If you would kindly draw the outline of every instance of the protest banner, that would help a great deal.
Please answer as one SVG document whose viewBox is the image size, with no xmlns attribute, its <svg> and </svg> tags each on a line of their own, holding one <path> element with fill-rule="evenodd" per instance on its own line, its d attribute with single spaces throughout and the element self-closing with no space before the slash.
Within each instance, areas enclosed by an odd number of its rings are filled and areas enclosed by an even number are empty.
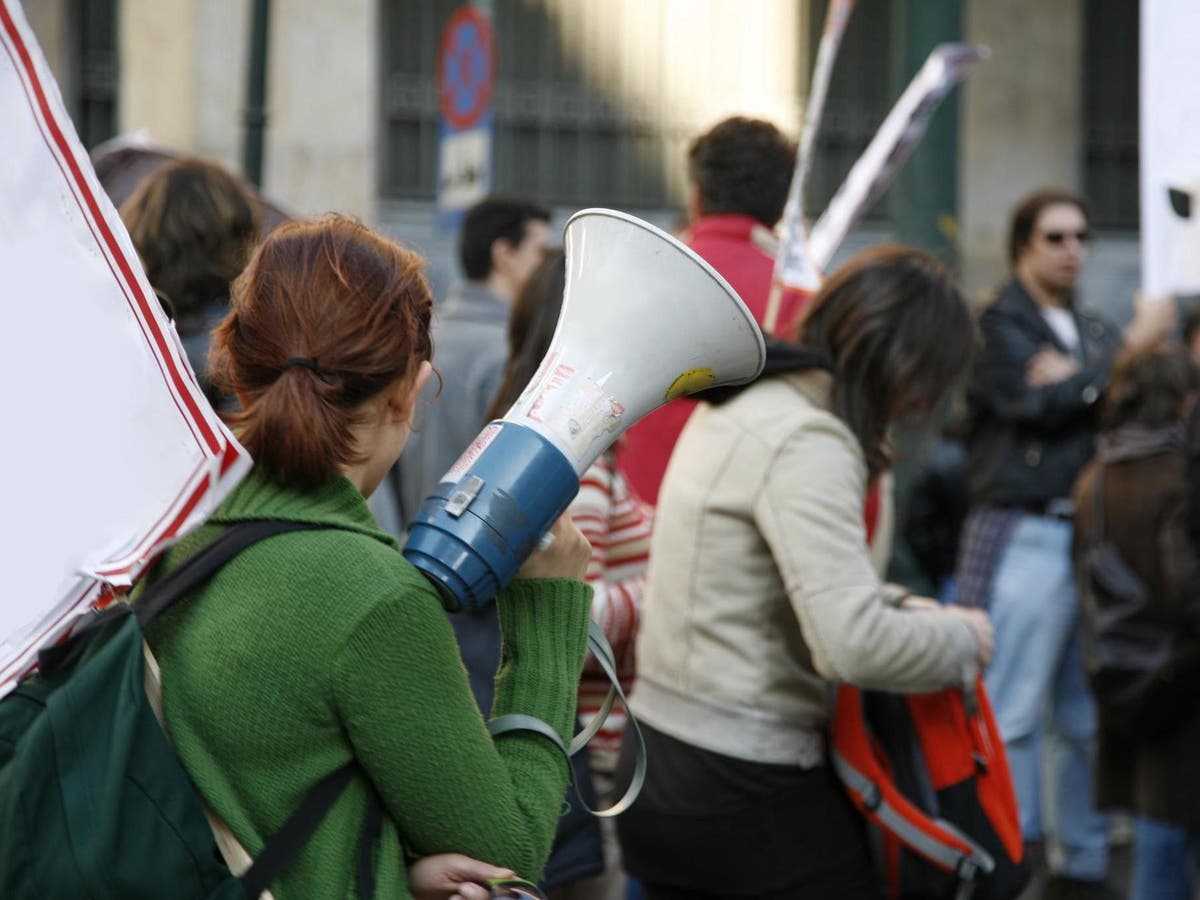
<svg viewBox="0 0 1200 900">
<path fill-rule="evenodd" d="M 1140 105 L 1140 182 L 1142 286 L 1149 297 L 1200 293 L 1200 182 L 1200 94 L 1196 87 L 1195 37 L 1200 33 L 1200 5 L 1191 0 L 1157 0 L 1141 4 Z"/>
<path fill-rule="evenodd" d="M 850 230 L 883 194 L 923 136 L 935 111 L 951 89 L 991 52 L 987 48 L 961 44 L 941 44 L 936 47 L 898 100 L 866 149 L 858 159 L 810 233 L 809 260 L 820 270 L 825 270 Z"/>
<path fill-rule="evenodd" d="M 0 696 L 35 663 L 37 649 L 67 634 L 74 620 L 113 589 L 127 588 L 165 546 L 200 523 L 249 467 L 249 458 L 206 403 L 171 324 L 159 306 L 121 221 L 99 184 L 18 0 L 0 0 L 0 126 L 5 160 L 0 167 L 0 289 L 4 320 L 0 333 L 1 414 L 6 424 L 0 457 L 5 525 L 0 542 L 6 584 L 0 603 Z"/>
</svg>

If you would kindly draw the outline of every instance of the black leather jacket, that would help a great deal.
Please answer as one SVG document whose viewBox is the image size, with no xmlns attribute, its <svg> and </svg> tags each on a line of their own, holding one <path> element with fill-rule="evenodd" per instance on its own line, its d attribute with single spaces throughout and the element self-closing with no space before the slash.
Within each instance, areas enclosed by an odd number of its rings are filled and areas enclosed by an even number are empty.
<svg viewBox="0 0 1200 900">
<path fill-rule="evenodd" d="M 1036 510 L 1055 499 L 1068 498 L 1076 476 L 1093 455 L 1097 404 L 1122 339 L 1117 329 L 1096 314 L 1073 308 L 1080 339 L 1081 370 L 1067 380 L 1039 388 L 1030 388 L 1025 381 L 1027 364 L 1036 352 L 1047 345 L 1068 352 L 1021 283 L 1015 277 L 1005 285 L 979 319 L 983 343 L 968 381 L 968 484 L 972 505 L 1023 507 Z"/>
</svg>

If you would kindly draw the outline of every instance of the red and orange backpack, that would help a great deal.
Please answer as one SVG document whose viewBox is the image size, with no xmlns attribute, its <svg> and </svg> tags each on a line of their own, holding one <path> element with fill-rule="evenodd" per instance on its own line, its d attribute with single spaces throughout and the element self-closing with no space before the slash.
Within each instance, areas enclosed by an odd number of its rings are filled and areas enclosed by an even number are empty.
<svg viewBox="0 0 1200 900">
<path fill-rule="evenodd" d="M 831 762 L 851 798 L 870 824 L 872 843 L 881 865 L 889 899 L 938 898 L 993 900 L 1015 897 L 1028 881 L 1016 801 L 1004 748 L 982 682 L 971 691 L 948 689 L 937 693 L 906 695 L 860 690 L 848 685 L 838 686 L 831 726 Z"/>
</svg>

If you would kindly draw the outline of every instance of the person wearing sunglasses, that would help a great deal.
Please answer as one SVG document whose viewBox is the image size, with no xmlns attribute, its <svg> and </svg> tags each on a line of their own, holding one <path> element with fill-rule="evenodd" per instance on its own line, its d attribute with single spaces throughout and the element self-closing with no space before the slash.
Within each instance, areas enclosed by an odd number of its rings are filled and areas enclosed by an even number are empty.
<svg viewBox="0 0 1200 900">
<path fill-rule="evenodd" d="M 1123 347 L 1147 347 L 1174 326 L 1175 303 L 1136 296 L 1132 321 L 1123 336 L 1111 323 L 1077 304 L 1076 286 L 1087 255 L 1090 232 L 1086 202 L 1063 189 L 1041 189 L 1022 200 L 1013 213 L 1008 245 L 1011 274 L 979 319 L 983 343 L 968 381 L 968 480 L 971 508 L 961 539 L 958 569 L 959 603 L 988 607 L 995 627 L 996 647 L 986 680 L 1009 757 L 1026 842 L 1042 841 L 1041 730 L 1048 705 L 1050 726 L 1061 744 L 1045 787 L 1057 810 L 1055 867 L 1048 896 L 1107 896 L 1107 821 L 1096 811 L 1092 786 L 1096 715 L 1081 663 L 1078 607 L 1071 564 L 1073 508 L 1069 499 L 1074 479 L 1092 457 L 1097 430 L 1096 403 L 1106 386 L 1115 355 Z"/>
</svg>

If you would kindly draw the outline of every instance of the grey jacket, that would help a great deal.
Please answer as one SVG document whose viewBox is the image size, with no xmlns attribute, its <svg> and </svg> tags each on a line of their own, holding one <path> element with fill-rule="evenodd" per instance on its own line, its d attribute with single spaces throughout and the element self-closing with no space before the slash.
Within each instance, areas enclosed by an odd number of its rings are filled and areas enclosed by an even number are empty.
<svg viewBox="0 0 1200 900">
<path fill-rule="evenodd" d="M 483 427 L 486 411 L 498 389 L 508 354 L 507 337 L 509 306 L 477 282 L 461 282 L 435 313 L 433 333 L 435 377 L 430 380 L 416 408 L 413 432 L 394 471 L 372 498 L 371 508 L 381 523 L 404 542 L 403 528 L 415 516 L 427 496 Z M 400 509 L 395 506 L 397 475 L 400 486 Z"/>
<path fill-rule="evenodd" d="M 890 592 L 881 584 L 867 546 L 863 516 L 867 474 L 862 452 L 852 432 L 827 408 L 832 382 L 827 372 L 812 371 L 765 378 L 719 406 L 701 405 L 686 427 L 668 465 L 652 539 L 648 593 L 644 601 L 637 645 L 638 677 L 631 700 L 633 711 L 656 729 L 698 747 L 744 760 L 811 767 L 823 761 L 822 729 L 828 714 L 828 681 L 843 680 L 871 690 L 928 691 L 966 682 L 975 676 L 976 641 L 966 623 L 939 610 L 903 611 L 888 604 Z"/>
</svg>

